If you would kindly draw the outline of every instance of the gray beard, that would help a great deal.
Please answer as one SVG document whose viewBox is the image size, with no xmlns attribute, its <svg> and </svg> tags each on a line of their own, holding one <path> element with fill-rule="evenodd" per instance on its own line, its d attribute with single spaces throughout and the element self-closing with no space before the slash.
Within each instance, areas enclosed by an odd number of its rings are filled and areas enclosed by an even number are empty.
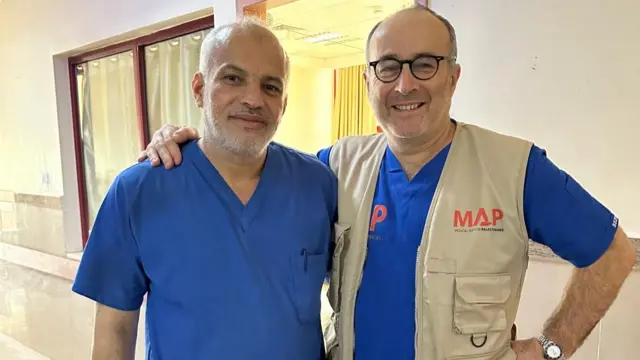
<svg viewBox="0 0 640 360">
<path fill-rule="evenodd" d="M 270 138 L 263 141 L 258 140 L 254 141 L 248 141 L 241 139 L 229 134 L 224 127 L 220 126 L 218 122 L 210 121 L 205 119 L 205 132 L 204 141 L 212 144 L 216 147 L 225 151 L 244 158 L 257 158 L 263 153 L 271 141 Z"/>
</svg>

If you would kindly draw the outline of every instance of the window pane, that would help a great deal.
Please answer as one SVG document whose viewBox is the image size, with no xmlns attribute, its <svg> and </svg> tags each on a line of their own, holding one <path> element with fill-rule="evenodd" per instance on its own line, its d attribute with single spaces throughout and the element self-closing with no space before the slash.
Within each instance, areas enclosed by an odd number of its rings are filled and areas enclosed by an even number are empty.
<svg viewBox="0 0 640 360">
<path fill-rule="evenodd" d="M 203 126 L 203 118 L 201 110 L 197 107 L 193 99 L 191 87 L 191 81 L 199 66 L 200 47 L 203 39 L 210 30 L 205 30 L 147 46 L 144 51 L 145 57 L 146 78 L 147 108 L 150 136 L 163 125 L 168 123 L 193 126 L 202 132 Z"/>
<path fill-rule="evenodd" d="M 89 229 L 93 226 L 96 214 L 110 185 L 119 173 L 136 162 L 141 148 L 140 140 L 141 136 L 137 120 L 136 103 L 132 52 L 125 52 L 86 63 L 76 65 L 76 72 L 83 161 L 88 207 Z"/>
</svg>

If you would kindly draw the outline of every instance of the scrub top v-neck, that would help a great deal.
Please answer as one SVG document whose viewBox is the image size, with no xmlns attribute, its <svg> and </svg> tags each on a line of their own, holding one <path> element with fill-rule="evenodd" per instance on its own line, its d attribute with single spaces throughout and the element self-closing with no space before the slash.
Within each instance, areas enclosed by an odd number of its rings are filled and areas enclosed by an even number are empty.
<svg viewBox="0 0 640 360">
<path fill-rule="evenodd" d="M 185 155 L 192 161 L 195 166 L 214 192 L 219 196 L 221 202 L 245 232 L 248 229 L 252 221 L 259 212 L 263 202 L 269 202 L 270 198 L 276 197 L 280 195 L 277 188 L 278 174 L 282 172 L 282 165 L 278 158 L 277 151 L 273 145 L 269 147 L 266 159 L 260 177 L 259 181 L 249 201 L 244 205 L 208 158 L 203 154 L 197 146 L 189 146 L 184 149 Z M 189 152 L 194 152 L 193 156 L 189 156 Z"/>
<path fill-rule="evenodd" d="M 320 294 L 329 259 L 329 248 L 337 198 L 336 179 L 329 169 L 314 157 L 274 143 L 269 145 L 266 161 L 255 192 L 246 205 L 241 202 L 194 141 L 182 146 L 183 162 L 174 169 L 154 168 L 147 163 L 135 165 L 121 173 L 112 186 L 98 215 L 74 285 L 74 291 L 113 308 L 128 310 L 138 309 L 147 293 L 147 359 L 245 359 L 270 358 L 300 360 L 319 360 L 324 352 L 320 322 Z"/>
</svg>

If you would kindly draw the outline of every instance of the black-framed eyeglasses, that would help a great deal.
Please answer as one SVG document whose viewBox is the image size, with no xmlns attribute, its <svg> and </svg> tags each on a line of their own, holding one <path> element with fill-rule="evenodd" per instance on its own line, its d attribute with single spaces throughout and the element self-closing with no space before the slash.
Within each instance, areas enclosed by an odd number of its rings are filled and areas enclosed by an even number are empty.
<svg viewBox="0 0 640 360">
<path fill-rule="evenodd" d="M 435 76 L 439 68 L 441 60 L 455 60 L 451 57 L 431 55 L 423 55 L 410 60 L 401 60 L 393 58 L 383 59 L 370 62 L 369 66 L 373 67 L 375 75 L 381 82 L 388 83 L 392 82 L 398 79 L 404 67 L 404 64 L 408 64 L 410 71 L 414 77 L 420 80 L 428 80 Z"/>
</svg>

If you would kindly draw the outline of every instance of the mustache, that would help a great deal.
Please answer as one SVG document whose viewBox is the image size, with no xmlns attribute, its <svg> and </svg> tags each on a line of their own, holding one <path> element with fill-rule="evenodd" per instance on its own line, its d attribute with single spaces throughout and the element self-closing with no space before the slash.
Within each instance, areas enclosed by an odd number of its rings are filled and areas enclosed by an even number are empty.
<svg viewBox="0 0 640 360">
<path fill-rule="evenodd" d="M 418 94 L 414 92 L 404 95 L 400 93 L 396 92 L 391 94 L 388 98 L 388 103 L 407 102 L 421 102 L 428 103 L 432 100 L 430 96 L 426 96 L 423 94 Z"/>
<path fill-rule="evenodd" d="M 235 110 L 230 112 L 229 116 L 232 117 L 255 121 L 264 122 L 268 122 L 271 120 L 269 115 L 261 109 L 253 109 L 244 107 L 246 108 Z"/>
</svg>

